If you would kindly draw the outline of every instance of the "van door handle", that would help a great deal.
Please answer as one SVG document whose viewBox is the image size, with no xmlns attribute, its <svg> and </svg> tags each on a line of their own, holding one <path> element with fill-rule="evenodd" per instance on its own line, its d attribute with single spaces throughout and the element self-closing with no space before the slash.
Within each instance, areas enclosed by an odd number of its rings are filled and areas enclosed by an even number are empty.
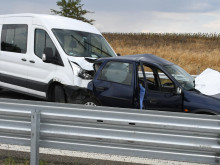
<svg viewBox="0 0 220 165">
<path fill-rule="evenodd" d="M 24 58 L 20 59 L 23 61 L 28 61 Z"/>
<path fill-rule="evenodd" d="M 35 63 L 36 62 L 32 60 L 28 61 L 31 63 Z"/>
</svg>

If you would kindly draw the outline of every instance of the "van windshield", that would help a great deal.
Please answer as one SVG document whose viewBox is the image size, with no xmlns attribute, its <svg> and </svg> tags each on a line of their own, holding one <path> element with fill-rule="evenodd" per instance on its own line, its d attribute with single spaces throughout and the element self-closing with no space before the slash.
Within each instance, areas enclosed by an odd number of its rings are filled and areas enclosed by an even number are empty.
<svg viewBox="0 0 220 165">
<path fill-rule="evenodd" d="M 63 49 L 66 53 L 68 55 L 78 57 L 89 57 L 94 58 L 111 57 L 116 56 L 114 52 L 106 41 L 103 36 L 97 34 L 79 31 L 70 30 L 58 29 L 52 29 L 53 32 L 60 44 Z"/>
<path fill-rule="evenodd" d="M 194 78 L 183 69 L 177 65 L 167 65 L 165 66 L 164 66 L 167 72 L 169 72 L 181 85 L 184 89 L 189 90 L 193 90 L 195 89 L 194 84 Z"/>
</svg>

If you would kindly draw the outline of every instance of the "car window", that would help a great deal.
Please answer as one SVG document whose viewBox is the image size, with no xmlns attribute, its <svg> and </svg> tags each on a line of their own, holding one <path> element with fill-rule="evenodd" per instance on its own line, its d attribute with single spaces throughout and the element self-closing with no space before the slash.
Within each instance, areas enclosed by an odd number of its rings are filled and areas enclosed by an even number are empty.
<svg viewBox="0 0 220 165">
<path fill-rule="evenodd" d="M 165 92 L 171 92 L 175 90 L 175 86 L 171 79 L 168 78 L 164 72 L 163 72 L 159 69 L 157 69 L 158 75 L 160 82 L 161 90 Z"/>
<path fill-rule="evenodd" d="M 101 38 L 98 36 L 95 36 L 91 37 L 91 45 L 95 45 L 97 46 L 92 46 L 91 49 L 92 53 L 99 54 L 103 56 L 105 56 L 105 53 L 103 52 L 109 53 L 107 48 L 106 47 L 105 42 L 101 41 L 104 39 L 102 38 Z"/>
<path fill-rule="evenodd" d="M 133 65 L 129 63 L 117 62 L 108 62 L 104 67 L 101 72 L 100 76 L 99 77 L 100 80 L 108 81 L 112 82 L 119 83 L 127 85 L 131 85 L 132 80 L 133 66 Z"/>
<path fill-rule="evenodd" d="M 156 79 L 153 73 L 153 71 L 151 67 L 146 65 L 143 65 L 144 73 L 147 80 L 147 85 L 149 90 L 159 90 L 158 85 L 156 83 Z M 138 71 L 139 79 L 140 82 L 138 83 L 143 82 L 144 82 L 144 76 L 140 65 L 139 67 L 139 73 Z"/>
<path fill-rule="evenodd" d="M 28 26 L 23 24 L 11 24 L 9 25 L 5 24 L 4 26 L 3 24 L 1 39 L 1 50 L 4 51 L 20 53 L 26 53 L 27 51 L 27 42 L 28 30 Z"/>
<path fill-rule="evenodd" d="M 56 48 L 51 39 L 45 30 L 40 29 L 36 29 L 35 32 L 35 36 L 34 51 L 36 55 L 40 58 L 42 58 L 42 54 L 44 53 L 44 49 L 47 47 L 48 47 L 52 48 L 53 52 L 53 56 L 57 55 L 55 54 L 58 53 Z"/>
<path fill-rule="evenodd" d="M 175 90 L 175 86 L 171 79 L 167 77 L 165 73 L 159 69 L 155 67 L 148 65 L 144 64 L 143 67 L 144 73 L 147 81 L 146 81 L 148 89 L 149 90 L 154 91 L 171 92 Z M 140 83 L 144 81 L 144 76 L 142 71 L 141 66 L 139 66 L 139 70 L 138 74 Z"/>
</svg>

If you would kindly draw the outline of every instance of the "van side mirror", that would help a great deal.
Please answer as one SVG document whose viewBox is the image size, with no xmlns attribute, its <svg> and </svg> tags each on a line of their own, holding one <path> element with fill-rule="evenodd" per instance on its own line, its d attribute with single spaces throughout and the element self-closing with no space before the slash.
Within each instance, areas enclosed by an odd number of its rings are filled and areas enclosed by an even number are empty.
<svg viewBox="0 0 220 165">
<path fill-rule="evenodd" d="M 121 56 L 121 54 L 119 53 L 117 53 L 117 56 Z"/>
<path fill-rule="evenodd" d="M 47 46 L 44 50 L 44 52 L 42 56 L 42 61 L 46 63 L 51 63 L 54 59 L 53 55 L 53 51 L 52 48 L 48 47 Z"/>
<path fill-rule="evenodd" d="M 176 94 L 181 95 L 182 93 L 182 89 L 179 87 L 177 87 L 176 92 Z"/>
</svg>

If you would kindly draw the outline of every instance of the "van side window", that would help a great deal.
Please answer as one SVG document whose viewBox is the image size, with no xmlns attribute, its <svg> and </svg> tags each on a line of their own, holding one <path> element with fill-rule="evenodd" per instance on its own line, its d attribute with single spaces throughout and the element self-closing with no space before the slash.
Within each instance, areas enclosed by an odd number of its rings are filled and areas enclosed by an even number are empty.
<svg viewBox="0 0 220 165">
<path fill-rule="evenodd" d="M 129 63 L 119 62 L 115 62 L 111 61 L 113 62 L 108 62 L 104 67 L 101 72 L 99 79 L 101 80 L 108 81 L 112 82 L 119 83 L 127 85 L 131 85 L 132 77 L 133 65 Z"/>
<path fill-rule="evenodd" d="M 40 29 L 36 29 L 35 31 L 35 35 L 34 50 L 35 54 L 40 58 L 42 58 L 42 54 L 44 53 L 44 49 L 47 47 L 48 47 L 52 48 L 53 52 L 53 56 L 55 56 L 58 52 L 56 48 L 51 39 L 45 30 Z"/>
<path fill-rule="evenodd" d="M 4 51 L 20 53 L 26 53 L 27 51 L 27 42 L 28 30 L 28 26 L 26 25 L 20 24 L 22 25 L 14 24 L 7 24 L 3 25 L 2 29 L 1 46 L 1 50 Z"/>
</svg>

